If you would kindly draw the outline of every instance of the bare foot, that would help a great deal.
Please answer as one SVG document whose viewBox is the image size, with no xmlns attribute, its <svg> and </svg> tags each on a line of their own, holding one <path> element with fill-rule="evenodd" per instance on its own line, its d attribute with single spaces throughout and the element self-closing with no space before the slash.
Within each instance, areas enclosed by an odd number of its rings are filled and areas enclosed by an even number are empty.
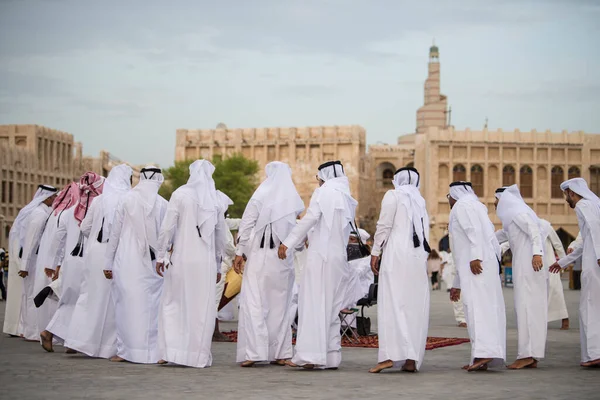
<svg viewBox="0 0 600 400">
<path fill-rule="evenodd" d="M 594 360 L 586 362 L 582 362 L 580 365 L 580 366 L 588 368 L 593 368 L 600 367 L 600 359 L 595 359 L 597 360 Z"/>
<path fill-rule="evenodd" d="M 168 361 L 167 361 L 163 359 L 160 360 L 156 363 L 159 365 L 163 365 L 168 364 Z"/>
<path fill-rule="evenodd" d="M 562 320 L 562 325 L 560 329 L 563 330 L 568 330 L 569 328 L 569 320 L 570 319 L 566 318 Z"/>
<path fill-rule="evenodd" d="M 77 351 L 73 349 L 69 348 L 66 348 L 65 353 L 68 354 L 77 354 Z"/>
<path fill-rule="evenodd" d="M 216 332 L 214 334 L 213 333 L 212 342 L 233 342 L 233 339 L 232 339 L 220 332 Z"/>
<path fill-rule="evenodd" d="M 45 351 L 50 352 L 54 352 L 52 344 L 53 335 L 50 331 L 45 330 L 40 334 L 41 342 L 42 346 Z"/>
<path fill-rule="evenodd" d="M 494 359 L 490 358 L 484 358 L 486 359 L 479 358 L 475 358 L 474 361 L 473 365 L 469 366 L 470 367 L 466 370 L 470 372 L 475 371 L 482 371 L 487 370 L 488 366 L 488 364 Z"/>
<path fill-rule="evenodd" d="M 241 367 L 251 367 L 257 362 L 253 361 L 248 361 L 250 360 L 246 361 L 245 361 L 240 364 Z"/>
<path fill-rule="evenodd" d="M 414 360 L 406 360 L 405 364 L 402 366 L 401 370 L 405 372 L 409 372 L 413 373 L 417 371 L 416 366 L 416 364 Z"/>
<path fill-rule="evenodd" d="M 286 360 L 285 365 L 289 367 L 296 368 L 300 367 L 299 366 L 298 364 L 292 362 L 292 360 Z"/>
<path fill-rule="evenodd" d="M 516 370 L 526 368 L 537 368 L 537 360 L 534 359 L 530 357 L 522 359 L 518 359 L 513 363 L 510 365 L 506 367 L 509 369 Z"/>
<path fill-rule="evenodd" d="M 458 327 L 465 328 L 467 328 L 467 324 L 464 322 L 462 322 L 458 324 Z"/>
<path fill-rule="evenodd" d="M 270 364 L 272 365 L 285 366 L 286 364 L 286 360 L 284 359 L 277 359 L 279 360 L 271 361 Z"/>
<path fill-rule="evenodd" d="M 126 361 L 125 359 L 117 355 L 114 356 L 109 359 L 109 361 L 114 362 L 122 362 Z"/>
<path fill-rule="evenodd" d="M 382 370 L 392 368 L 393 366 L 393 361 L 389 360 L 386 360 L 386 361 L 378 363 L 375 367 L 370 369 L 369 372 L 372 373 L 380 373 Z"/>
</svg>

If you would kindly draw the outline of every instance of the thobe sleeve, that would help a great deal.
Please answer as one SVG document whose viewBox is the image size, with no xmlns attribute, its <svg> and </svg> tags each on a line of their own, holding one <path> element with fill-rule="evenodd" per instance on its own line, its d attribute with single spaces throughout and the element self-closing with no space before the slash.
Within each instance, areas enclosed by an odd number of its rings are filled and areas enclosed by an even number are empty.
<svg viewBox="0 0 600 400">
<path fill-rule="evenodd" d="M 318 189 L 313 194 L 310 201 L 309 206 L 304 217 L 303 217 L 293 229 L 283 243 L 288 249 L 295 248 L 305 241 L 308 233 L 318 222 L 322 213 L 317 201 Z"/>
<path fill-rule="evenodd" d="M 174 238 L 179 218 L 179 204 L 177 196 L 173 196 L 167 205 L 165 217 L 162 221 L 158 242 L 157 257 L 157 262 L 165 263 L 166 254 L 170 248 Z"/>
<path fill-rule="evenodd" d="M 452 286 L 452 288 L 460 289 L 460 275 L 457 270 L 457 272 L 455 274 L 454 280 Z"/>
<path fill-rule="evenodd" d="M 543 256 L 543 242 L 542 235 L 539 228 L 539 224 L 534 221 L 530 215 L 526 214 L 520 214 L 514 217 L 513 223 L 516 223 L 519 228 L 528 235 L 532 243 L 532 248 L 531 248 L 533 256 L 538 255 Z"/>
<path fill-rule="evenodd" d="M 215 229 L 215 250 L 217 271 L 214 272 L 218 273 L 219 272 L 222 261 L 225 256 L 225 249 L 227 242 L 227 238 L 226 233 L 228 229 L 223 213 L 218 212 L 218 218 L 217 223 Z"/>
<path fill-rule="evenodd" d="M 52 240 L 49 253 L 53 258 L 51 263 L 49 269 L 55 270 L 57 266 L 61 265 L 64 258 L 66 243 L 67 232 L 68 224 L 68 218 L 64 216 L 58 220 L 58 224 L 57 229 Z"/>
<path fill-rule="evenodd" d="M 495 234 L 498 241 L 501 245 L 506 242 L 508 242 L 508 236 L 506 232 L 502 229 L 496 231 Z"/>
<path fill-rule="evenodd" d="M 226 241 L 224 249 L 224 255 L 223 259 L 221 263 L 221 273 L 227 273 L 232 266 L 233 260 L 236 255 L 236 249 L 233 236 L 230 230 L 229 225 L 226 221 L 226 229 L 225 233 L 226 237 Z"/>
<path fill-rule="evenodd" d="M 574 263 L 576 261 L 582 256 L 583 252 L 583 246 L 579 246 L 575 248 L 574 249 L 572 253 L 561 258 L 558 262 L 561 268 L 565 268 L 569 265 Z"/>
<path fill-rule="evenodd" d="M 97 202 L 92 202 L 92 203 L 86 215 L 81 223 L 80 228 L 81 231 L 83 235 L 87 238 L 90 236 L 94 219 L 95 210 Z"/>
<path fill-rule="evenodd" d="M 252 230 L 256 224 L 260 212 L 259 208 L 259 204 L 256 200 L 251 200 L 247 205 L 239 225 L 238 234 L 238 242 L 236 251 L 236 255 L 241 256 L 244 254 L 248 255 L 250 251 L 249 247 L 250 243 L 249 244 Z"/>
<path fill-rule="evenodd" d="M 483 240 L 484 236 L 482 231 L 479 227 L 479 222 L 476 215 L 470 210 L 466 209 L 463 207 L 459 207 L 456 211 L 456 220 L 469 242 L 469 261 L 478 260 L 483 261 Z M 458 249 L 461 251 L 466 249 Z"/>
<path fill-rule="evenodd" d="M 113 266 L 121 235 L 124 219 L 124 203 L 121 202 L 117 207 L 114 214 L 113 221 L 110 234 L 105 256 L 105 270 L 112 271 Z"/>
<path fill-rule="evenodd" d="M 581 232 L 579 232 L 576 238 L 568 247 L 574 250 L 578 247 L 582 246 L 583 242 L 581 234 Z"/>
<path fill-rule="evenodd" d="M 558 236 L 558 235 L 554 229 L 551 229 L 549 233 L 548 239 L 551 241 L 553 247 L 557 254 L 559 258 L 562 258 L 566 256 L 563 245 Z"/>
<path fill-rule="evenodd" d="M 377 221 L 376 231 L 374 238 L 373 248 L 370 255 L 376 256 L 380 256 L 383 248 L 390 235 L 397 209 L 397 201 L 392 189 L 384 195 L 381 206 L 381 210 L 378 222 Z"/>
<path fill-rule="evenodd" d="M 43 212 L 34 212 L 31 217 L 26 220 L 25 226 L 27 230 L 26 231 L 23 247 L 23 253 L 20 268 L 21 271 L 28 271 L 31 258 L 35 255 L 39 241 L 46 216 Z"/>
<path fill-rule="evenodd" d="M 598 212 L 590 207 L 598 207 L 586 201 L 575 211 L 579 214 L 579 218 L 584 221 L 589 231 L 588 237 L 590 237 L 592 242 L 592 246 L 595 256 L 596 260 L 600 260 L 600 220 L 598 217 Z"/>
</svg>

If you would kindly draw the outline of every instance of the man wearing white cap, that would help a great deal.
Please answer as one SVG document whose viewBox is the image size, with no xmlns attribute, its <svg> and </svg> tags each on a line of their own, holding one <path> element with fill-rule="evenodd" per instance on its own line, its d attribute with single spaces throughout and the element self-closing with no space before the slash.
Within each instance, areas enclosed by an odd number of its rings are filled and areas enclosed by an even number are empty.
<svg viewBox="0 0 600 400">
<path fill-rule="evenodd" d="M 449 233 L 453 256 L 456 262 L 457 272 L 450 294 L 452 302 L 462 298 L 466 317 L 468 321 L 467 327 L 471 343 L 471 359 L 469 365 L 462 367 L 468 371 L 486 370 L 488 367 L 503 366 L 506 356 L 506 322 L 505 307 L 499 270 L 500 246 L 494 232 L 494 227 L 488 216 L 488 210 L 479 200 L 473 190 L 471 182 L 455 182 L 450 185 L 448 199 L 451 209 L 449 220 Z"/>
<path fill-rule="evenodd" d="M 425 202 L 419 190 L 420 176 L 416 169 L 408 167 L 397 170 L 393 179 L 394 189 L 387 192 L 382 201 L 381 210 L 374 239 L 371 261 L 371 267 L 374 273 L 379 275 L 378 296 L 378 321 L 379 347 L 378 364 L 368 372 L 378 373 L 385 369 L 398 367 L 407 372 L 415 372 L 420 369 L 425 352 L 429 318 L 430 300 L 430 283 L 427 272 L 427 257 L 431 250 L 428 243 L 429 235 L 429 219 Z M 383 252 L 380 270 L 378 265 Z"/>
<path fill-rule="evenodd" d="M 496 190 L 496 208 L 497 214 L 502 223 L 502 229 L 495 233 L 500 243 L 509 242 L 513 257 L 514 302 L 517 318 L 518 340 L 518 347 L 517 360 L 507 367 L 511 369 L 537 368 L 538 360 L 544 358 L 547 330 L 548 300 L 548 273 L 543 267 L 544 244 L 547 234 L 535 212 L 525 203 L 516 185 Z"/>
<path fill-rule="evenodd" d="M 551 272 L 556 273 L 578 259 L 582 259 L 580 310 L 581 367 L 596 367 L 600 365 L 600 198 L 589 189 L 585 180 L 581 178 L 575 178 L 561 183 L 561 188 L 565 194 L 566 200 L 570 207 L 575 209 L 578 221 L 583 244 L 575 248 L 573 252 L 567 256 L 562 258 L 550 267 Z"/>
</svg>

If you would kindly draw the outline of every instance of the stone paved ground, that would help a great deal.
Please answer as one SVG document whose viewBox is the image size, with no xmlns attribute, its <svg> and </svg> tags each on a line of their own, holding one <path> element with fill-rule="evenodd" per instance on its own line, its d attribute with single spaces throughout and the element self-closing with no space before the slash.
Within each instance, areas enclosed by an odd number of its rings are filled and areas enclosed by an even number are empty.
<svg viewBox="0 0 600 400">
<path fill-rule="evenodd" d="M 0 339 L 0 399 L 146 399 L 151 398 L 200 399 L 217 397 L 221 399 L 259 399 L 264 398 L 305 399 L 368 399 L 372 398 L 445 399 L 496 399 L 511 398 L 534 399 L 566 398 L 575 399 L 600 399 L 600 370 L 585 370 L 579 367 L 579 337 L 577 315 L 579 292 L 565 290 L 573 328 L 569 331 L 559 331 L 559 323 L 551 323 L 548 334 L 547 357 L 537 370 L 510 371 L 502 370 L 484 373 L 467 373 L 458 368 L 468 362 L 470 348 L 468 344 L 427 351 L 422 371 L 416 374 L 394 372 L 375 375 L 366 372 L 377 360 L 377 349 L 343 349 L 343 366 L 337 371 L 305 371 L 267 365 L 248 369 L 241 368 L 235 364 L 235 344 L 218 343 L 213 346 L 214 366 L 208 369 L 197 369 L 169 366 L 114 364 L 104 360 L 92 359 L 79 355 L 69 356 L 62 354 L 60 346 L 54 354 L 45 353 L 39 345 L 2 335 Z M 430 327 L 429 336 L 467 337 L 466 330 L 454 326 L 451 307 L 445 292 L 432 292 Z M 508 358 L 512 361 L 516 355 L 516 333 L 511 289 L 505 289 L 508 314 Z M 235 323 L 224 323 L 223 329 L 235 329 Z M 3 305 L 0 305 L 0 319 L 3 319 Z M 372 309 L 369 314 L 374 318 L 376 311 Z"/>
</svg>

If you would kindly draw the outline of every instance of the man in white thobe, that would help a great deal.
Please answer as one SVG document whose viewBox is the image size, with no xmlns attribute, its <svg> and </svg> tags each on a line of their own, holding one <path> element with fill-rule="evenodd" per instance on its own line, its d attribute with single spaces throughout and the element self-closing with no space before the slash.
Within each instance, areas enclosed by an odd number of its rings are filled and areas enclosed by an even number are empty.
<svg viewBox="0 0 600 400">
<path fill-rule="evenodd" d="M 37 317 L 36 308 L 33 300 L 36 294 L 34 290 L 36 274 L 36 266 L 41 238 L 47 221 L 51 211 L 51 206 L 56 196 L 57 189 L 54 188 L 54 194 L 46 199 L 37 206 L 25 220 L 23 228 L 24 236 L 22 248 L 22 254 L 19 274 L 23 279 L 23 295 L 21 304 L 20 323 L 20 333 L 25 340 L 32 341 L 39 341 L 39 332 L 37 324 Z M 51 187 L 46 187 L 47 191 Z"/>
<path fill-rule="evenodd" d="M 160 299 L 164 280 L 156 274 L 155 266 L 159 232 L 167 207 L 167 201 L 157 193 L 164 180 L 161 170 L 153 166 L 147 166 L 140 171 L 140 181 L 134 188 L 124 195 L 115 212 L 106 252 L 106 276 L 113 279 L 112 292 L 114 303 L 117 334 L 117 355 L 109 359 L 116 362 L 125 361 L 146 364 L 156 363 L 161 359 L 158 343 L 158 316 Z"/>
<path fill-rule="evenodd" d="M 62 291 L 55 314 L 44 331 L 40 335 L 42 342 L 42 346 L 46 351 L 50 351 L 52 340 L 55 337 L 63 341 L 67 338 L 70 323 L 80 293 L 84 263 L 83 257 L 85 244 L 85 239 L 80 230 L 80 226 L 95 198 L 102 193 L 105 178 L 93 172 L 86 172 L 80 179 L 78 185 L 78 200 L 76 205 L 63 212 L 57 229 L 52 247 L 55 258 L 62 258 L 61 264 L 54 263 Z M 77 352 L 67 347 L 66 352 L 70 354 Z"/>
<path fill-rule="evenodd" d="M 509 187 L 500 188 L 496 192 L 496 208 L 497 214 L 502 224 L 502 229 L 495 233 L 500 243 L 508 241 L 513 255 L 512 261 L 515 311 L 517 316 L 518 346 L 517 360 L 507 367 L 511 369 L 536 368 L 539 360 L 544 358 L 547 332 L 548 298 L 548 271 L 543 268 L 544 242 L 546 238 L 546 233 L 541 224 L 540 220 L 535 213 L 524 201 L 516 184 Z"/>
<path fill-rule="evenodd" d="M 581 258 L 582 262 L 581 288 L 579 314 L 580 318 L 581 366 L 586 367 L 600 367 L 600 199 L 589 189 L 585 180 L 581 178 L 575 178 L 561 183 L 561 189 L 565 192 L 566 200 L 572 209 L 574 208 L 577 216 L 582 240 L 582 245 L 577 246 L 570 255 L 562 258 L 550 267 L 551 272 L 556 273 L 565 268 L 576 260 Z"/>
<path fill-rule="evenodd" d="M 480 202 L 473 190 L 471 182 L 455 182 L 450 185 L 450 190 L 448 198 L 451 209 L 449 220 L 449 232 L 450 242 L 457 269 L 457 274 L 450 295 L 452 301 L 463 300 L 468 332 L 471 343 L 471 354 L 470 363 L 463 368 L 469 371 L 485 370 L 489 367 L 503 366 L 506 358 L 506 318 L 501 279 L 499 274 L 500 246 L 495 234 L 493 224 L 489 218 L 486 206 Z"/>
<path fill-rule="evenodd" d="M 105 182 L 102 194 L 94 200 L 86 216 L 81 223 L 81 231 L 86 240 L 86 244 L 82 269 L 82 280 L 80 294 L 74 309 L 65 343 L 66 347 L 85 354 L 91 357 L 110 358 L 116 355 L 116 332 L 114 304 L 111 293 L 112 282 L 105 278 L 104 270 L 106 250 L 117 205 L 131 189 L 132 168 L 125 164 L 121 164 L 111 169 Z"/>
<path fill-rule="evenodd" d="M 440 256 L 442 259 L 442 268 L 443 266 L 442 278 L 447 288 L 448 293 L 451 289 L 457 274 L 457 270 L 455 265 L 453 253 L 451 249 L 448 249 L 448 252 L 444 251 L 440 251 Z M 462 298 L 452 302 L 454 318 L 459 328 L 466 328 L 467 326 Z"/>
<path fill-rule="evenodd" d="M 36 266 L 34 289 L 34 302 L 37 308 L 36 314 L 37 318 L 38 338 L 40 338 L 42 334 L 52 319 L 58 307 L 58 302 L 54 296 L 49 296 L 51 290 L 49 287 L 54 277 L 54 271 L 55 267 L 54 263 L 55 257 L 53 253 L 53 242 L 59 227 L 61 213 L 66 209 L 71 207 L 75 207 L 79 199 L 79 191 L 78 186 L 74 181 L 58 193 L 57 197 L 53 203 L 51 213 L 46 223 L 45 228 L 40 243 Z M 43 340 L 42 341 L 42 347 L 48 347 Z"/>
<path fill-rule="evenodd" d="M 430 249 L 428 244 L 429 234 L 429 220 L 425 202 L 419 191 L 420 176 L 417 170 L 409 167 L 397 170 L 392 181 L 395 189 L 387 191 L 383 199 L 372 251 L 371 264 L 374 273 L 379 275 L 378 296 L 378 325 L 379 345 L 378 364 L 368 372 L 378 373 L 385 369 L 398 367 L 407 372 L 417 372 L 421 367 L 426 348 L 430 303 L 430 283 L 427 272 L 427 259 Z"/>
<path fill-rule="evenodd" d="M 364 245 L 370 237 L 369 233 L 360 227 L 357 233 L 352 231 L 348 247 L 349 272 L 350 271 L 346 297 L 343 306 L 347 309 L 356 308 L 358 301 L 368 295 L 370 286 L 374 281 L 374 275 L 370 265 L 371 258 L 369 254 L 363 257 L 358 249 L 359 247 L 358 237 L 360 236 L 361 241 Z M 356 319 L 353 320 L 352 327 L 356 327 Z"/>
<path fill-rule="evenodd" d="M 244 266 L 239 313 L 237 353 L 236 361 L 241 363 L 241 367 L 251 367 L 257 362 L 268 361 L 277 365 L 285 365 L 285 361 L 292 357 L 292 334 L 289 315 L 294 281 L 293 253 L 289 252 L 283 260 L 278 259 L 278 247 L 296 225 L 296 218 L 304 209 L 304 204 L 293 183 L 291 167 L 284 163 L 276 161 L 266 164 L 266 178 L 257 189 L 247 204 L 240 225 L 234 268 L 237 273 L 242 273 L 243 254 L 248 260 Z"/>
<path fill-rule="evenodd" d="M 561 330 L 565 330 L 569 329 L 569 320 L 567 308 L 564 296 L 563 285 L 561 278 L 561 274 L 549 274 L 548 303 L 548 322 L 561 321 Z M 542 228 L 546 231 L 547 237 L 544 244 L 544 268 L 547 269 L 557 261 L 557 260 L 566 256 L 561 240 L 549 221 L 541 219 Z"/>
<path fill-rule="evenodd" d="M 21 306 L 23 294 L 23 280 L 19 275 L 21 264 L 22 249 L 25 232 L 25 221 L 30 214 L 41 204 L 50 197 L 56 195 L 56 188 L 46 185 L 39 185 L 37 190 L 31 202 L 21 209 L 12 225 L 9 234 L 9 270 L 7 282 L 7 288 L 10 287 L 7 293 L 7 299 L 4 319 L 3 332 L 12 336 L 17 336 L 19 333 Z"/>
<path fill-rule="evenodd" d="M 216 192 L 213 177 L 214 167 L 208 160 L 196 160 L 189 166 L 190 177 L 187 183 L 176 190 L 171 197 L 160 234 L 156 270 L 159 275 L 164 277 L 164 286 L 159 311 L 159 345 L 161 357 L 161 364 L 170 362 L 175 364 L 199 368 L 210 367 L 212 363 L 211 345 L 216 315 L 214 303 L 216 283 L 226 239 L 225 235 L 227 228 L 224 219 L 224 211 Z M 164 260 L 167 252 L 172 247 L 171 264 L 165 271 Z"/>
<path fill-rule="evenodd" d="M 307 369 L 337 369 L 341 362 L 341 342 L 339 313 L 343 305 L 349 271 L 346 248 L 354 219 L 357 202 L 351 197 L 349 183 L 340 161 L 330 161 L 319 166 L 317 178 L 319 186 L 312 195 L 307 212 L 279 247 L 278 254 L 281 260 L 287 259 L 289 249 L 293 250 L 304 243 L 308 234 L 309 246 L 307 250 L 307 258 L 299 291 L 299 320 L 295 353 L 288 366 L 301 366 Z"/>
</svg>

